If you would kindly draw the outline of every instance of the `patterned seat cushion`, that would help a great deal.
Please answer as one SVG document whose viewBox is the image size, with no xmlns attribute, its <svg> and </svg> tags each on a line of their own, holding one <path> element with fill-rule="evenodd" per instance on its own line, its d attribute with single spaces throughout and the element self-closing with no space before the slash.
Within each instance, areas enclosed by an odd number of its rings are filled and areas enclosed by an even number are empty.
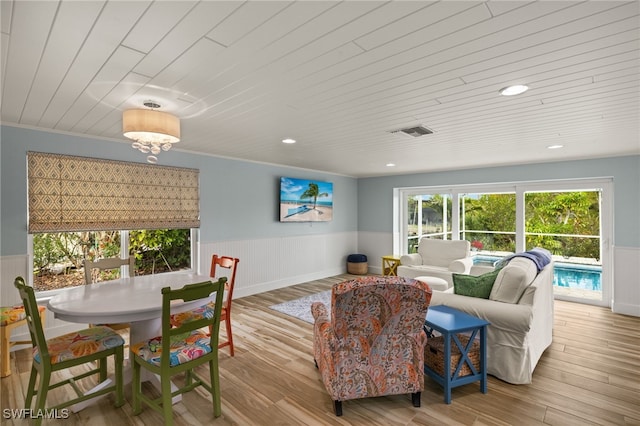
<svg viewBox="0 0 640 426">
<path fill-rule="evenodd" d="M 119 346 L 124 344 L 123 338 L 108 327 L 94 327 L 52 338 L 47 340 L 48 351 L 51 358 L 51 363 L 54 364 L 92 354 Z M 33 348 L 33 358 L 35 362 L 41 363 L 40 353 L 38 348 Z"/>
<path fill-rule="evenodd" d="M 210 337 L 205 333 L 199 330 L 194 330 L 191 333 L 174 337 L 171 342 L 170 349 L 170 366 L 174 366 L 182 364 L 198 358 L 211 352 Z M 162 350 L 162 336 L 158 336 L 148 340 L 132 345 L 131 351 L 149 363 L 160 366 Z"/>
<path fill-rule="evenodd" d="M 182 324 L 188 322 L 198 320 L 203 318 L 207 318 L 209 319 L 213 318 L 215 310 L 215 302 L 209 302 L 208 304 L 204 305 L 192 310 L 171 315 L 170 321 L 173 327 L 178 327 Z"/>
<path fill-rule="evenodd" d="M 25 311 L 23 305 L 16 305 L 18 306 L 4 307 L 0 307 L 0 326 L 6 326 L 25 319 L 26 317 Z M 41 315 L 47 309 L 43 306 L 38 306 L 39 311 Z"/>
</svg>

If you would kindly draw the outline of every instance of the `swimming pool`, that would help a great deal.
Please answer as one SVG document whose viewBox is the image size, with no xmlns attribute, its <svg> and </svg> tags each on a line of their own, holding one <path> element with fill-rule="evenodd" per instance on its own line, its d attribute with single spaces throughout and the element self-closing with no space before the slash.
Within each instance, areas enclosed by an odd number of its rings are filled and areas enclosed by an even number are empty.
<svg viewBox="0 0 640 426">
<path fill-rule="evenodd" d="M 601 282 L 601 276 L 602 270 L 601 266 L 591 265 L 585 265 L 556 262 L 554 266 L 554 276 L 553 285 L 559 287 L 571 288 L 598 291 L 602 291 Z M 491 264 L 502 258 L 497 256 L 481 255 L 474 256 L 474 264 Z"/>
</svg>

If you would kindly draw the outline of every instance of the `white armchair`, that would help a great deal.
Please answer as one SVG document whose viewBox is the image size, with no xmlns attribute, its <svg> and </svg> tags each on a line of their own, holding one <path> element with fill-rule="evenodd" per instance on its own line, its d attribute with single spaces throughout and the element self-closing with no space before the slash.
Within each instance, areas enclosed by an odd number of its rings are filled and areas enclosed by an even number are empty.
<svg viewBox="0 0 640 426">
<path fill-rule="evenodd" d="M 425 237 L 420 240 L 417 253 L 410 254 L 401 256 L 400 265 L 397 270 L 398 276 L 413 278 L 421 276 L 429 276 L 441 278 L 446 280 L 451 288 L 453 284 L 452 279 L 452 273 L 469 274 L 473 263 L 470 250 L 470 242 L 463 240 L 447 240 L 431 239 Z"/>
</svg>

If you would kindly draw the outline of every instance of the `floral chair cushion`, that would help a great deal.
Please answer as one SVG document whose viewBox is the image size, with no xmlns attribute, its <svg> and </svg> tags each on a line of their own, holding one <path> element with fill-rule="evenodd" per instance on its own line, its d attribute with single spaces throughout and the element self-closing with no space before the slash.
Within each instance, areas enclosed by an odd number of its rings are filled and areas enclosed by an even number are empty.
<svg viewBox="0 0 640 426">
<path fill-rule="evenodd" d="M 0 307 L 0 326 L 6 326 L 11 324 L 22 320 L 26 318 L 24 307 L 21 304 L 16 306 L 6 307 Z M 38 309 L 41 315 L 47 309 L 43 306 L 38 306 Z"/>
<path fill-rule="evenodd" d="M 184 312 L 173 314 L 171 315 L 170 320 L 172 327 L 178 327 L 182 324 L 188 322 L 198 320 L 203 318 L 207 318 L 209 319 L 213 318 L 215 310 L 215 302 L 210 302 L 207 304 L 199 307 L 195 309 Z"/>
<path fill-rule="evenodd" d="M 206 354 L 211 352 L 210 337 L 205 333 L 199 330 L 195 330 L 190 333 L 173 338 L 170 347 L 170 366 L 176 366 L 198 358 Z M 160 367 L 160 360 L 162 352 L 162 336 L 158 336 L 151 339 L 132 345 L 131 350 L 137 355 L 146 361 Z"/>
<path fill-rule="evenodd" d="M 92 354 L 119 346 L 124 344 L 123 338 L 118 334 L 109 328 L 98 326 L 70 333 L 46 340 L 49 354 L 51 358 L 51 363 L 54 364 Z M 41 359 L 39 350 L 36 346 L 33 350 L 33 357 L 34 361 L 40 363 Z"/>
<path fill-rule="evenodd" d="M 343 282 L 333 286 L 330 320 L 326 305 L 315 301 L 311 308 L 314 319 L 314 355 L 325 386 L 334 402 L 366 397 L 421 392 L 424 386 L 424 348 L 427 339 L 423 327 L 431 297 L 431 290 L 426 283 L 403 277 L 386 277 L 370 276 Z"/>
</svg>

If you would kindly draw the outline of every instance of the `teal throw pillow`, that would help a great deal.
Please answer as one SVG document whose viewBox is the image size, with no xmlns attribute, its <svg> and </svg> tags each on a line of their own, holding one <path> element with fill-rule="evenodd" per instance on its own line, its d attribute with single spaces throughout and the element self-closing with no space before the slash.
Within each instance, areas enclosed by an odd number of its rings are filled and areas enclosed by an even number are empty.
<svg viewBox="0 0 640 426">
<path fill-rule="evenodd" d="M 499 269 L 479 276 L 453 273 L 452 275 L 453 281 L 454 293 L 466 296 L 488 299 L 495 281 L 499 272 Z"/>
</svg>

